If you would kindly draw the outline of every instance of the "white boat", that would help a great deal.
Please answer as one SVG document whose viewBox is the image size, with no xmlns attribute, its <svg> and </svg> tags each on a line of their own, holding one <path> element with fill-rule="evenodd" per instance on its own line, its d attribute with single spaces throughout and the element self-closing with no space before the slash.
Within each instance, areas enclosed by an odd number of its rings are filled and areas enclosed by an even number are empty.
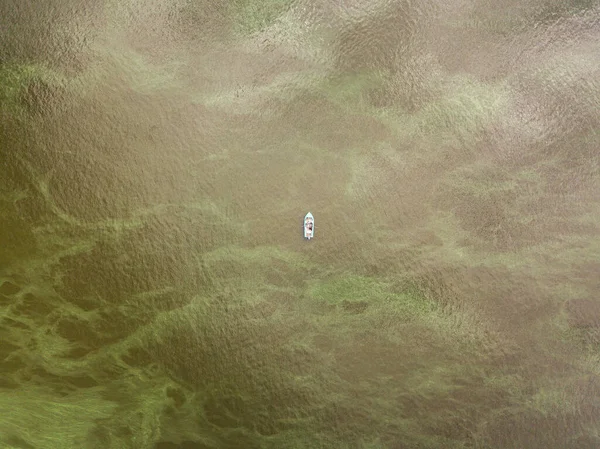
<svg viewBox="0 0 600 449">
<path fill-rule="evenodd" d="M 304 220 L 304 238 L 309 239 L 311 239 L 314 235 L 314 219 L 313 215 L 309 212 L 305 215 Z"/>
</svg>

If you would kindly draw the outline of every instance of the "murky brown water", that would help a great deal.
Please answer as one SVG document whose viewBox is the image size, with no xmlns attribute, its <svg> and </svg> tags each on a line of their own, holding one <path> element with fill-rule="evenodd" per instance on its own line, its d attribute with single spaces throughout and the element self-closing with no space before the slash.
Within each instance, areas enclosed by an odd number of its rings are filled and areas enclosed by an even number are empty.
<svg viewBox="0 0 600 449">
<path fill-rule="evenodd" d="M 600 448 L 600 228 L 600 4 L 596 1 L 486 2 L 203 0 L 93 2 L 54 0 L 41 4 L 8 0 L 0 3 L 0 447 L 25 449 L 390 448 Z M 315 239 L 302 240 L 301 219 L 308 210 L 315 215 Z"/>
</svg>

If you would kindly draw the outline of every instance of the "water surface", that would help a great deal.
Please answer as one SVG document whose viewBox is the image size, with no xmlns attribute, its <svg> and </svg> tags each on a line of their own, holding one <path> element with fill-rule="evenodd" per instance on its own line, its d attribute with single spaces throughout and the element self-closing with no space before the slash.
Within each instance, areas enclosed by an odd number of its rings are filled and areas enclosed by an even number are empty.
<svg viewBox="0 0 600 449">
<path fill-rule="evenodd" d="M 597 1 L 455 2 L 279 0 L 51 1 L 43 3 L 6 1 L 0 5 L 0 436 L 1 447 L 53 449 L 383 448 L 599 448 L 600 343 L 600 173 L 600 6 Z M 315 239 L 303 241 L 301 219 L 309 210 L 315 215 Z"/>
</svg>

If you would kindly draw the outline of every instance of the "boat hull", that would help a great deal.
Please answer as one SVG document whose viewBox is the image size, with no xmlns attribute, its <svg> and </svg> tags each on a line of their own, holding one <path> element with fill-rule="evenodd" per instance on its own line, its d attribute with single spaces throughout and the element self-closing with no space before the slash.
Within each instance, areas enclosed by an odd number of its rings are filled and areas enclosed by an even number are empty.
<svg viewBox="0 0 600 449">
<path fill-rule="evenodd" d="M 314 237 L 314 218 L 313 216 L 310 212 L 305 215 L 303 225 L 304 234 L 304 238 L 309 240 Z"/>
</svg>

